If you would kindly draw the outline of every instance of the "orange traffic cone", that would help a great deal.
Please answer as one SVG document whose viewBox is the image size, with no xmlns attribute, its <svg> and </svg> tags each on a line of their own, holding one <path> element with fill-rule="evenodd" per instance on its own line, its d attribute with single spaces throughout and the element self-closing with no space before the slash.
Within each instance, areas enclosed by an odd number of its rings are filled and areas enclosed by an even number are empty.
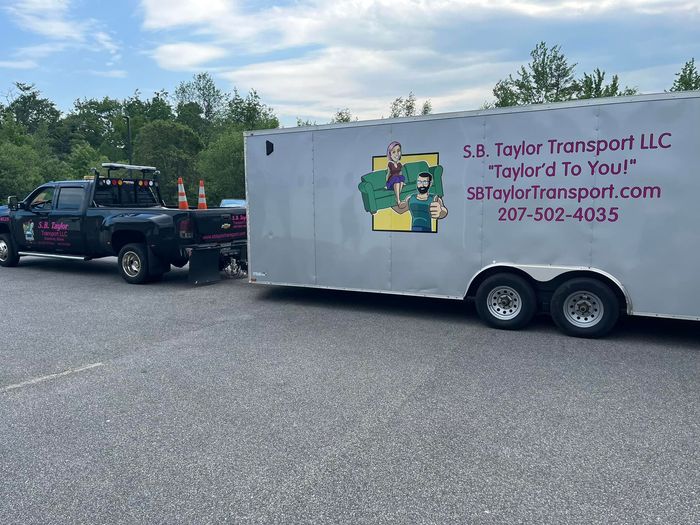
<svg viewBox="0 0 700 525">
<path fill-rule="evenodd" d="M 178 205 L 179 209 L 187 209 L 189 208 L 184 186 L 183 180 L 180 176 L 178 179 Z"/>
<path fill-rule="evenodd" d="M 198 205 L 198 209 L 207 209 L 206 197 L 205 192 L 204 185 L 204 181 L 200 179 L 199 186 Z"/>
</svg>

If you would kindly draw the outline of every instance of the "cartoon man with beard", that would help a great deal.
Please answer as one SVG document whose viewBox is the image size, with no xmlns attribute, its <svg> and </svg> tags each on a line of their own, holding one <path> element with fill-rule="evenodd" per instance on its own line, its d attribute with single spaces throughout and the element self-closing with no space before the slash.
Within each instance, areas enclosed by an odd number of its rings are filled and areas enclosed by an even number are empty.
<svg viewBox="0 0 700 525">
<path fill-rule="evenodd" d="M 411 231 L 416 232 L 432 232 L 432 228 L 431 219 L 442 219 L 447 216 L 448 211 L 440 197 L 429 192 L 432 185 L 432 175 L 427 172 L 421 172 L 417 178 L 417 193 L 410 195 L 394 209 L 397 213 L 402 214 L 408 211 L 411 213 Z"/>
</svg>

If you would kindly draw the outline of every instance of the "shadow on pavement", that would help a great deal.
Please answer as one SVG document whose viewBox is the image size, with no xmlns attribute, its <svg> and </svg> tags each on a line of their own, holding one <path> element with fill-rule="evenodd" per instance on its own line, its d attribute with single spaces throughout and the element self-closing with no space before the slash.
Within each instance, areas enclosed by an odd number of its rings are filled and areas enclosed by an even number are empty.
<svg viewBox="0 0 700 525">
<path fill-rule="evenodd" d="M 262 294 L 261 299 L 270 301 L 295 303 L 301 305 L 325 306 L 347 310 L 373 312 L 380 314 L 392 313 L 408 316 L 424 316 L 428 311 L 431 317 L 451 320 L 456 322 L 470 320 L 480 323 L 472 301 L 460 301 L 364 292 L 355 292 L 321 289 L 285 287 L 270 287 Z M 653 341 L 660 344 L 677 345 L 700 350 L 700 322 L 682 320 L 623 316 L 615 329 L 607 338 L 619 340 Z M 547 331 L 558 331 L 548 315 L 541 314 L 535 318 L 528 330 Z"/>
<path fill-rule="evenodd" d="M 65 274 L 91 276 L 102 276 L 109 277 L 111 281 L 118 281 L 123 282 L 118 270 L 116 257 L 110 257 L 88 261 L 66 260 L 32 257 L 22 257 L 18 267 L 12 270 L 19 272 L 23 269 L 32 269 L 60 274 Z M 171 271 L 164 276 L 163 281 L 187 281 L 187 267 L 181 269 L 173 267 Z"/>
</svg>

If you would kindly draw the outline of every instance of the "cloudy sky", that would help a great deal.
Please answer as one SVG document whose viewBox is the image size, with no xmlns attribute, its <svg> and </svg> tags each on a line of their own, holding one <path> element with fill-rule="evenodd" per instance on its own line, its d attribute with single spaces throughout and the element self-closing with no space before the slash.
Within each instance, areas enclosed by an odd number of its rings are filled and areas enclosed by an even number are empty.
<svg viewBox="0 0 700 525">
<path fill-rule="evenodd" d="M 700 0 L 138 0 L 0 0 L 0 96 L 4 96 L 16 81 L 31 82 L 67 111 L 75 99 L 86 97 L 127 97 L 137 88 L 147 97 L 160 88 L 172 92 L 177 83 L 201 71 L 209 71 L 224 90 L 256 88 L 264 101 L 273 107 L 285 125 L 293 125 L 298 117 L 326 123 L 337 109 L 346 108 L 361 119 L 386 116 L 391 100 L 412 90 L 420 101 L 430 98 L 435 112 L 475 109 L 491 97 L 492 85 L 529 60 L 529 52 L 540 40 L 559 45 L 580 74 L 598 67 L 621 76 L 622 83 L 649 93 L 667 90 L 685 61 L 694 57 L 700 62 Z"/>
</svg>

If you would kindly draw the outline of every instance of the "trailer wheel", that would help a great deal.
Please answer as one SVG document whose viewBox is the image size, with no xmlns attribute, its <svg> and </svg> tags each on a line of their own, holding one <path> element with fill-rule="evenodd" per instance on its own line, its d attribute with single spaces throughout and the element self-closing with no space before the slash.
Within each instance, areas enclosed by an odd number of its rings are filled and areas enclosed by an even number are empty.
<svg viewBox="0 0 700 525">
<path fill-rule="evenodd" d="M 16 248 L 10 234 L 0 234 L 0 266 L 7 267 L 13 267 L 18 265 L 19 257 Z"/>
<path fill-rule="evenodd" d="M 148 265 L 148 260 L 147 249 L 145 245 L 140 243 L 126 244 L 119 252 L 118 259 L 120 273 L 124 280 L 131 284 L 143 284 L 149 280 Z"/>
<path fill-rule="evenodd" d="M 610 332 L 618 320 L 620 307 L 618 299 L 609 286 L 598 280 L 589 278 L 575 278 L 565 282 L 557 288 L 552 297 L 550 314 L 555 323 L 565 334 L 577 337 L 592 338 L 601 337 Z"/>
<path fill-rule="evenodd" d="M 479 317 L 487 324 L 496 328 L 514 330 L 523 328 L 531 321 L 536 312 L 537 302 L 535 291 L 528 281 L 515 274 L 502 273 L 494 275 L 486 279 L 479 287 L 476 294 L 476 307 Z"/>
</svg>

